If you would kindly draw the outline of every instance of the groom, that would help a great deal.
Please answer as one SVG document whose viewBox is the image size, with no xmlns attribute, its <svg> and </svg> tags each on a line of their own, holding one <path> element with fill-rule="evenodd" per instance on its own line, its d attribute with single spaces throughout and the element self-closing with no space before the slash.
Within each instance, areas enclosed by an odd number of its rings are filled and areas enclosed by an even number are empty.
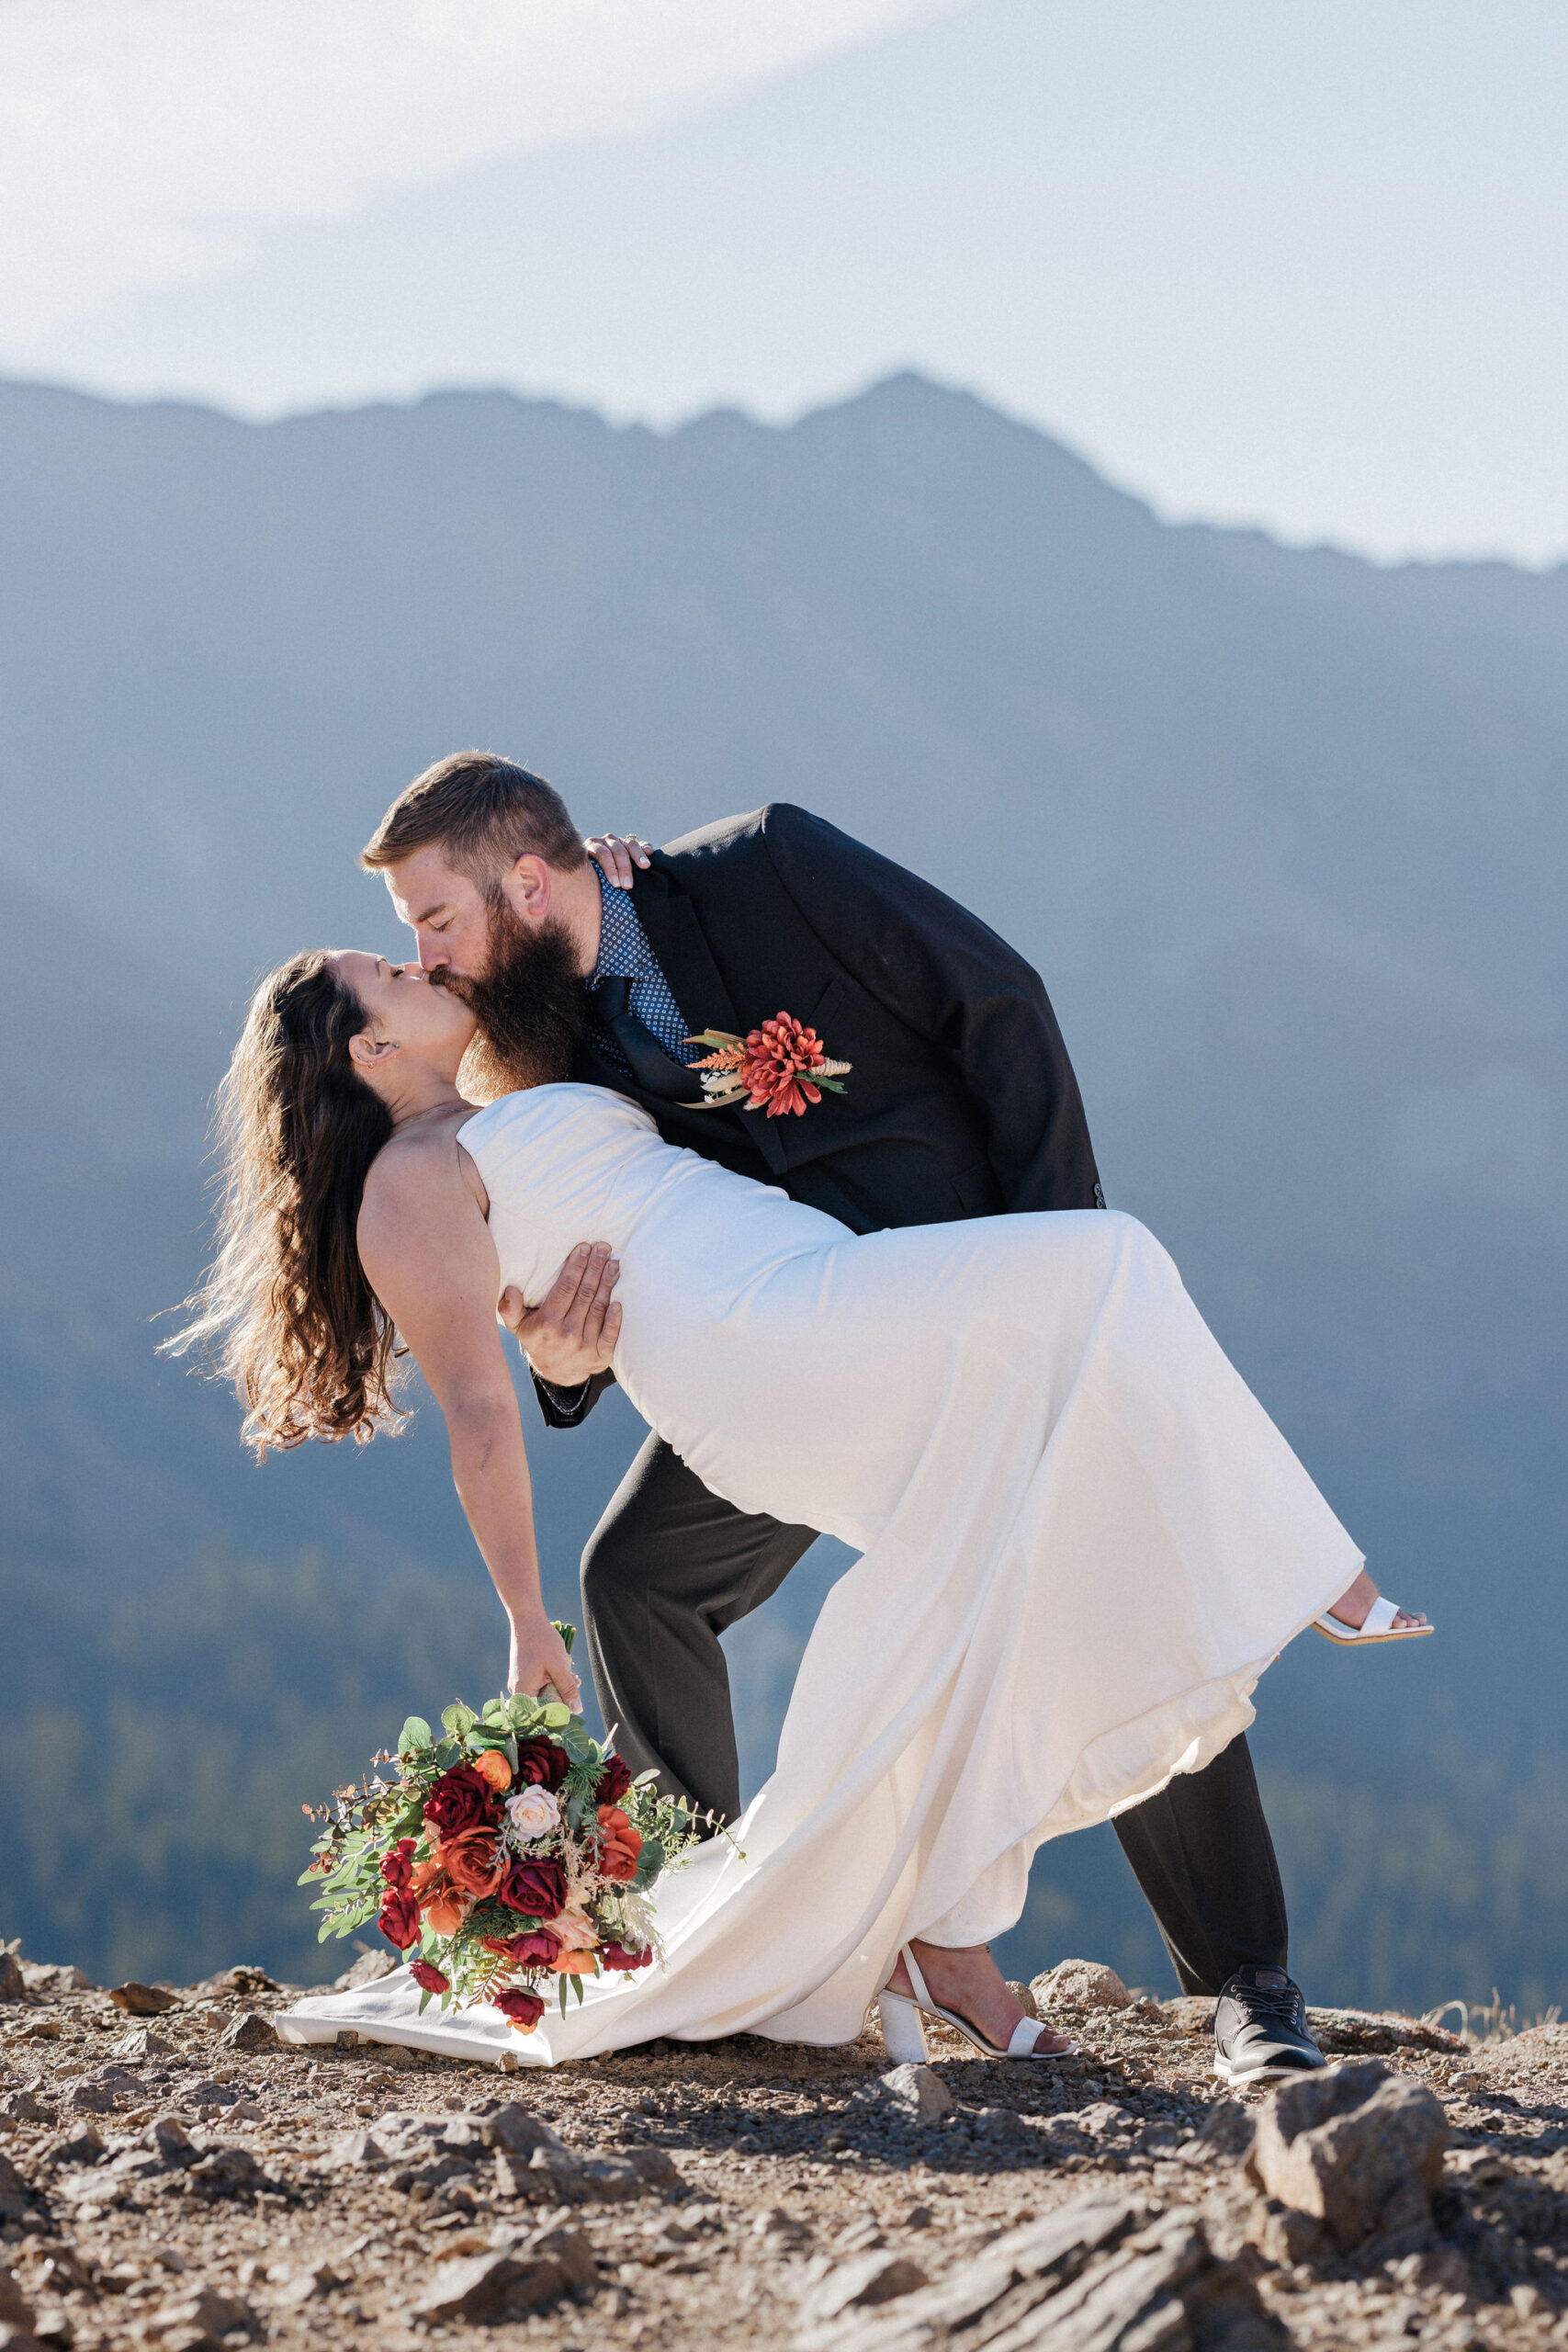
<svg viewBox="0 0 1568 2352">
<path fill-rule="evenodd" d="M 1042 981 L 1001 939 L 938 890 L 800 808 L 783 803 L 715 824 L 633 863 L 612 836 L 592 862 L 558 795 L 541 779 L 489 752 L 462 752 L 427 770 L 393 802 L 360 860 L 385 876 L 400 917 L 416 932 L 421 965 L 475 1010 L 492 1060 L 491 1090 L 564 1077 L 613 1088 L 646 1107 L 666 1138 L 783 1190 L 860 1232 L 1011 1212 L 1104 1206 L 1077 1080 Z M 592 1537 L 581 1567 L 590 1658 L 601 1705 L 634 1770 L 657 1766 L 662 1784 L 729 1818 L 740 1809 L 736 1747 L 720 1634 L 775 1592 L 817 1532 L 743 1512 L 709 1492 L 663 1441 L 650 1435 Z M 1286 1962 L 1283 1891 L 1244 1737 L 1198 1774 L 1183 1775 L 1114 1825 L 1187 1992 L 1215 1995 L 1216 2071 L 1234 2083 L 1322 2065 Z M 608 1384 L 618 1316 L 604 1251 L 575 1253 L 551 1297 L 518 1319 L 544 1414 L 551 1427 L 578 1427 Z M 705 1104 L 691 1037 L 708 1028 L 743 1035 L 783 1011 L 818 1032 L 823 1054 L 852 1066 L 847 1084 L 793 1116 Z"/>
</svg>

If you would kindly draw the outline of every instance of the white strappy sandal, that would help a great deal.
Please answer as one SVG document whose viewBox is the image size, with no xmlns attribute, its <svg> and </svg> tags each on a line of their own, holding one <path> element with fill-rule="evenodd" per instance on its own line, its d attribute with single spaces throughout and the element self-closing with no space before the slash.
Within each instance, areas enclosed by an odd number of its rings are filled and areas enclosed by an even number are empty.
<svg viewBox="0 0 1568 2352">
<path fill-rule="evenodd" d="M 1332 1641 L 1341 1644 L 1368 1644 L 1407 1640 L 1429 1635 L 1437 1630 L 1431 1623 L 1397 1628 L 1393 1621 L 1399 1613 L 1399 1604 L 1381 1595 L 1372 1604 L 1361 1626 L 1353 1627 L 1324 1611 L 1313 1620 L 1315 1629 Z"/>
<path fill-rule="evenodd" d="M 1039 2050 L 1034 2047 L 1035 2039 L 1044 2029 L 1039 2019 L 1026 2016 L 1021 2019 L 1005 2048 L 993 2044 L 970 2020 L 933 2001 L 911 1947 L 905 1945 L 900 1951 L 915 1994 L 914 2000 L 886 1986 L 878 1996 L 879 2020 L 888 2057 L 896 2064 L 925 2063 L 928 2055 L 921 2018 L 921 2011 L 953 2028 L 981 2054 L 995 2061 L 1006 2058 L 1058 2061 L 1073 2054 L 1075 2045 L 1069 2041 L 1064 2050 Z"/>
</svg>

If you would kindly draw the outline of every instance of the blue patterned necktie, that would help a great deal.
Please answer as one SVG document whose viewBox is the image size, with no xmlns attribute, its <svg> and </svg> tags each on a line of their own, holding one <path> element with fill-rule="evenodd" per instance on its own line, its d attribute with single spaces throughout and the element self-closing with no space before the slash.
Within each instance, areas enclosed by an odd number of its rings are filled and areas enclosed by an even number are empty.
<svg viewBox="0 0 1568 2352">
<path fill-rule="evenodd" d="M 617 1042 L 637 1081 L 647 1092 L 671 1102 L 693 1104 L 704 1101 L 699 1081 L 686 1067 L 673 1059 L 629 1005 L 633 980 L 626 976 L 610 975 L 595 983 L 590 992 L 594 1008 L 607 1031 Z"/>
</svg>

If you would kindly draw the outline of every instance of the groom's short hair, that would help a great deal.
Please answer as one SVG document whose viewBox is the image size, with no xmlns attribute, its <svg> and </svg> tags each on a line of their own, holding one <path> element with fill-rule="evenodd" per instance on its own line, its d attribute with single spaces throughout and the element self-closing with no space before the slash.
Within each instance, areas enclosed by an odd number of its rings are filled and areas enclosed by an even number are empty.
<svg viewBox="0 0 1568 2352">
<path fill-rule="evenodd" d="M 585 864 L 587 852 L 561 797 L 546 780 L 490 752 L 470 750 L 452 754 L 423 772 L 393 802 L 360 854 L 360 865 L 374 871 L 394 866 L 421 848 L 439 843 L 448 865 L 483 886 L 498 880 L 522 854 L 535 854 L 558 869 L 573 869 Z"/>
</svg>

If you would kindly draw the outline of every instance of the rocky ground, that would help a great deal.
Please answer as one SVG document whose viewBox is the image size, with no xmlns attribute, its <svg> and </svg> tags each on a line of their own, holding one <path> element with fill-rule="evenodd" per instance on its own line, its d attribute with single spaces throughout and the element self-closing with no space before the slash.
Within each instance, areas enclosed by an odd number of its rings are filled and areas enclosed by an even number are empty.
<svg viewBox="0 0 1568 2352">
<path fill-rule="evenodd" d="M 849 2048 L 816 2052 L 754 2040 L 649 2046 L 544 2075 L 482 2068 L 369 2045 L 301 2051 L 278 2044 L 269 2021 L 288 1995 L 244 1967 L 192 1987 L 95 1989 L 73 1970 L 0 1956 L 0 2352 L 231 2347 L 468 2342 L 561 2352 L 613 2341 L 696 2352 L 774 2343 L 805 2352 L 1243 2352 L 1414 2341 L 1446 2347 L 1568 2346 L 1568 2025 L 1477 2046 L 1411 2019 L 1317 2010 L 1313 2023 L 1337 2070 L 1279 2095 L 1229 2096 L 1209 2073 L 1208 2003 L 1129 2001 L 1111 1972 L 1068 1962 L 1034 1989 L 1080 2048 L 1061 2066 L 987 2064 L 938 2037 L 930 2068 L 891 2070 L 874 2030 Z"/>
</svg>

